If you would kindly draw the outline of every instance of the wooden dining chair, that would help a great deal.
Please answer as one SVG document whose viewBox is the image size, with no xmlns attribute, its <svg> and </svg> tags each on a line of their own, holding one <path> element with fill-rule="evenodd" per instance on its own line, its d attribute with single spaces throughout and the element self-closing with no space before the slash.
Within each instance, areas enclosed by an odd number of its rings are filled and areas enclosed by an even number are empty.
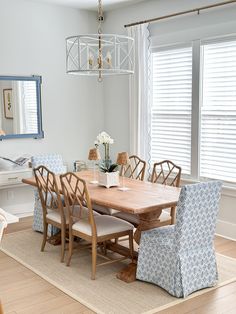
<svg viewBox="0 0 236 314">
<path fill-rule="evenodd" d="M 170 186 L 179 187 L 180 186 L 181 172 L 181 167 L 178 166 L 171 161 L 169 160 L 165 160 L 160 162 L 154 163 L 152 172 L 151 179 L 150 181 L 153 183 L 157 183 Z M 175 222 L 176 211 L 176 207 L 171 207 L 170 211 L 170 215 L 165 209 L 159 219 L 163 218 L 164 223 L 162 225 L 174 224 Z M 168 223 L 168 215 L 170 220 Z M 166 219 L 164 219 L 164 215 Z"/>
<path fill-rule="evenodd" d="M 156 183 L 179 187 L 180 183 L 181 172 L 181 168 L 176 165 L 172 162 L 168 160 L 166 160 L 159 162 L 154 164 L 154 165 L 151 177 L 151 182 Z M 176 223 L 175 222 L 175 207 L 170 208 L 170 214 L 167 210 L 163 210 L 159 218 L 160 220 L 160 226 L 163 226 Z M 138 215 L 122 212 L 118 212 L 114 214 L 114 216 L 129 222 L 133 224 L 136 228 L 139 224 L 139 219 Z"/>
<path fill-rule="evenodd" d="M 92 206 L 86 183 L 83 179 L 81 179 L 74 173 L 68 173 L 60 176 L 61 184 L 69 220 L 69 252 L 67 260 L 67 264 L 69 267 L 73 251 L 73 247 L 74 237 L 76 236 L 83 239 L 92 244 L 92 273 L 91 278 L 95 280 L 96 270 L 96 266 L 108 264 L 107 262 L 97 265 L 97 245 L 100 243 L 104 243 L 109 240 L 129 235 L 130 258 L 133 259 L 133 225 L 114 217 L 106 215 L 98 215 L 92 210 Z M 119 259 L 109 261 L 111 263 L 125 259 L 123 257 Z M 80 211 L 78 208 L 74 208 L 79 205 Z"/>
<path fill-rule="evenodd" d="M 36 168 L 35 167 L 34 172 L 37 186 L 40 198 L 43 211 L 43 239 L 41 249 L 41 251 L 44 251 L 45 247 L 48 237 L 48 226 L 51 225 L 56 227 L 61 230 L 61 262 L 65 261 L 64 260 L 65 250 L 65 243 L 66 239 L 65 238 L 66 230 L 68 227 L 68 221 L 66 221 L 65 211 L 64 211 L 62 199 L 58 189 L 58 187 L 55 174 L 44 166 L 40 166 Z"/>
<path fill-rule="evenodd" d="M 121 169 L 121 174 L 124 174 L 124 176 L 130 178 L 143 181 L 144 179 L 146 166 L 146 162 L 135 155 L 131 155 L 133 156 L 129 156 L 129 164 L 126 166 L 122 166 Z"/>
</svg>

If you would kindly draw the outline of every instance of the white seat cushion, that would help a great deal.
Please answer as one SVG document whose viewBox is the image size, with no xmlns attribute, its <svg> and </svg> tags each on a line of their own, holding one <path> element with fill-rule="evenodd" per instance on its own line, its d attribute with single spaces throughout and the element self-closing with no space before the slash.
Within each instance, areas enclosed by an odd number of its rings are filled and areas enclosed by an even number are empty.
<svg viewBox="0 0 236 314">
<path fill-rule="evenodd" d="M 61 213 L 60 215 L 59 211 L 48 209 L 48 214 L 47 212 L 46 218 L 51 220 L 55 222 L 60 224 L 61 222 Z M 68 219 L 66 219 L 66 223 L 68 223 Z M 65 207 L 64 210 L 65 212 Z"/>
<path fill-rule="evenodd" d="M 59 212 L 55 210 L 48 209 L 48 214 L 45 216 L 49 219 L 58 223 L 61 223 L 61 216 Z M 85 218 L 88 217 L 88 208 L 84 207 L 83 206 L 81 213 L 81 218 Z M 80 208 L 79 206 L 75 206 L 74 208 L 74 212 L 73 213 L 75 216 L 78 215 Z M 100 214 L 94 211 L 93 212 L 94 216 L 100 216 Z M 66 214 L 66 207 L 64 207 L 64 211 Z M 67 218 L 66 219 L 66 223 L 68 223 L 68 218 Z M 67 214 L 66 216 L 67 217 Z"/>
<path fill-rule="evenodd" d="M 120 232 L 131 230 L 133 230 L 134 226 L 128 222 L 122 220 L 118 218 L 106 215 L 101 215 L 97 216 L 94 216 L 94 218 L 97 230 L 97 236 L 102 236 Z M 92 235 L 91 226 L 88 221 L 84 219 L 81 219 L 75 223 L 72 227 L 72 229 L 81 232 L 90 236 Z"/>
<path fill-rule="evenodd" d="M 100 213 L 108 215 L 114 215 L 114 214 L 119 212 L 119 211 L 112 208 L 108 208 L 95 204 L 92 205 L 94 210 Z"/>
<path fill-rule="evenodd" d="M 136 225 L 140 224 L 139 223 L 139 219 L 138 215 L 134 214 L 127 213 L 123 212 L 119 212 L 115 214 L 114 213 L 114 217 L 117 217 L 124 220 L 132 223 Z M 168 222 L 166 221 L 171 220 L 171 218 L 170 213 L 169 213 L 166 211 L 162 211 L 162 212 L 159 218 L 161 223 Z"/>
</svg>

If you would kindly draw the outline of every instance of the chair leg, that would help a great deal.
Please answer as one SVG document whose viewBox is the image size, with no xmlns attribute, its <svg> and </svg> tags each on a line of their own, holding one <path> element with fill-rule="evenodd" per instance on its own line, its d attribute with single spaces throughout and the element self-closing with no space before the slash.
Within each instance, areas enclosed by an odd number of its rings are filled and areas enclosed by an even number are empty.
<svg viewBox="0 0 236 314">
<path fill-rule="evenodd" d="M 105 240 L 103 243 L 104 255 L 107 255 L 107 244 Z"/>
<path fill-rule="evenodd" d="M 1 303 L 0 304 L 0 314 L 4 314 L 3 309 Z"/>
<path fill-rule="evenodd" d="M 61 262 L 64 262 L 65 250 L 65 228 L 62 227 L 61 230 Z"/>
<path fill-rule="evenodd" d="M 91 279 L 94 280 L 95 280 L 96 272 L 97 255 L 97 243 L 96 241 L 92 241 L 92 272 Z"/>
<path fill-rule="evenodd" d="M 176 214 L 176 207 L 171 207 L 171 213 L 170 211 L 171 221 L 171 225 L 175 224 L 175 220 L 176 216 L 175 218 Z"/>
<path fill-rule="evenodd" d="M 73 249 L 74 237 L 71 231 L 69 231 L 69 248 L 67 262 L 67 266 L 70 266 L 71 258 L 73 253 Z"/>
<path fill-rule="evenodd" d="M 43 252 L 46 244 L 47 238 L 48 227 L 48 223 L 44 223 L 43 228 L 43 241 L 41 247 L 41 252 Z"/>
<path fill-rule="evenodd" d="M 131 230 L 129 234 L 129 242 L 130 254 L 132 262 L 133 263 L 134 248 L 133 247 L 133 230 Z"/>
</svg>

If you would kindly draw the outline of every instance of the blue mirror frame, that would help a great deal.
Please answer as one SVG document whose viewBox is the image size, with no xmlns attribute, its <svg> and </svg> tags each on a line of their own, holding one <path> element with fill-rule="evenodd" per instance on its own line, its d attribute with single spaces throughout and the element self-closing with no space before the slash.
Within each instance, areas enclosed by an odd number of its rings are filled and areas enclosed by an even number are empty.
<svg viewBox="0 0 236 314">
<path fill-rule="evenodd" d="M 0 141 L 8 139 L 27 138 L 39 139 L 44 138 L 44 133 L 42 127 L 42 116 L 41 95 L 41 90 L 42 78 L 43 77 L 34 75 L 32 76 L 0 76 L 0 81 L 5 80 L 5 81 L 9 80 L 10 81 L 35 81 L 36 83 L 37 103 L 37 111 L 38 129 L 38 133 L 30 134 L 13 134 L 1 135 L 0 137 Z"/>
</svg>

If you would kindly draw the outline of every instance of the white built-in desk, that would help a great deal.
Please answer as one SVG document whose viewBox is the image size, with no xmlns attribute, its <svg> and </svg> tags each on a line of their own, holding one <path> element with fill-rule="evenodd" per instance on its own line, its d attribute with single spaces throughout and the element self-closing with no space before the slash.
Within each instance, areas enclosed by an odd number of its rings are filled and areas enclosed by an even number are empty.
<svg viewBox="0 0 236 314">
<path fill-rule="evenodd" d="M 34 203 L 33 194 L 31 190 L 26 184 L 22 183 L 22 179 L 26 179 L 32 177 L 32 168 L 25 168 L 21 167 L 23 168 L 18 168 L 8 171 L 0 171 L 0 205 L 8 215 L 9 220 L 13 222 L 18 222 L 20 217 L 24 217 L 29 216 L 33 214 Z"/>
<path fill-rule="evenodd" d="M 32 169 L 30 168 L 24 168 L 20 169 L 7 171 L 0 171 L 0 189 L 4 189 L 14 187 L 25 185 L 22 183 L 22 179 L 24 179 L 32 177 Z"/>
</svg>

